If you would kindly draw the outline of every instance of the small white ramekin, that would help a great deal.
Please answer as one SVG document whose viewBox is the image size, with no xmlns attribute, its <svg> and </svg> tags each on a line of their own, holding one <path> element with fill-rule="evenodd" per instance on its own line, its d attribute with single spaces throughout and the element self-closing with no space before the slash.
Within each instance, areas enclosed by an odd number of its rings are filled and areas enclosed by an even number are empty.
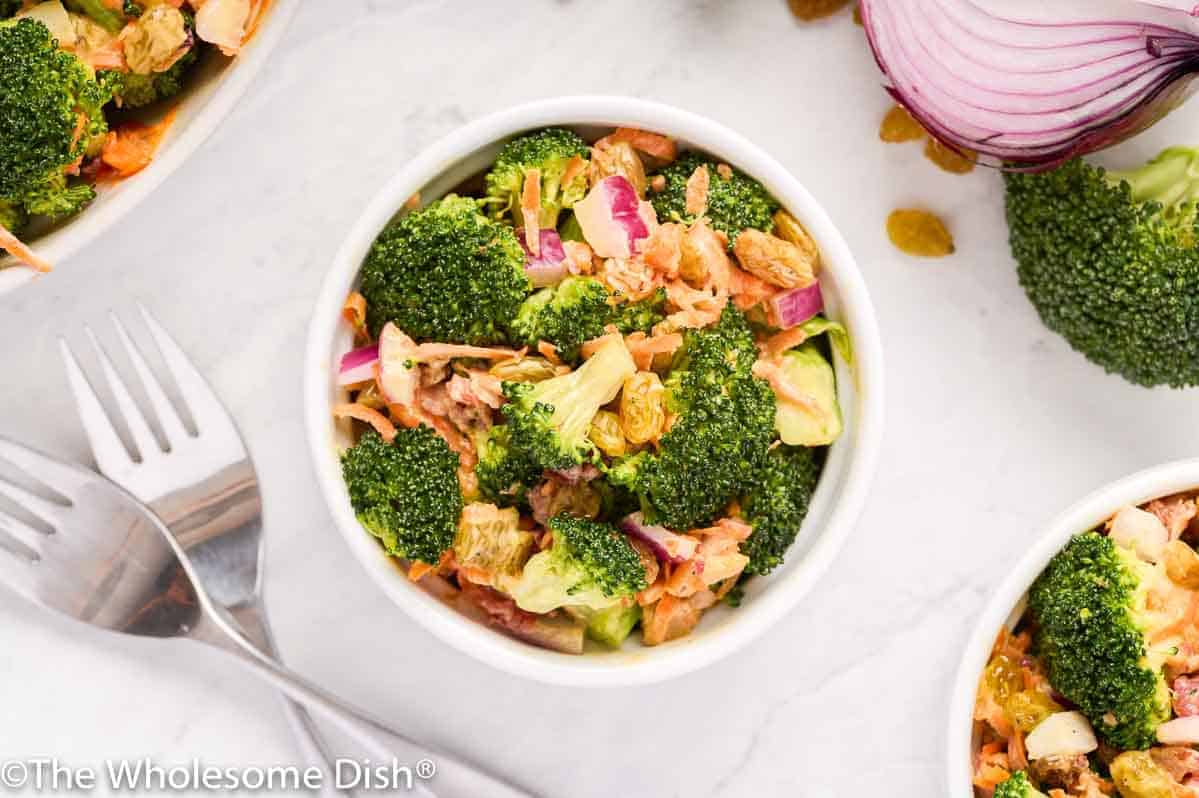
<svg viewBox="0 0 1199 798">
<path fill-rule="evenodd" d="M 202 144 L 228 114 L 257 74 L 280 39 L 299 4 L 298 0 L 273 0 L 252 39 L 238 56 L 225 65 L 212 64 L 201 70 L 179 101 L 177 116 L 161 143 L 151 164 L 134 176 L 99 190 L 96 199 L 80 213 L 31 243 L 39 255 L 57 267 L 114 224 L 152 192 Z M 26 284 L 36 278 L 38 272 L 15 263 L 0 252 L 0 295 Z"/>
<path fill-rule="evenodd" d="M 528 104 L 483 118 L 453 133 L 409 163 L 374 198 L 341 245 L 321 290 L 311 323 L 304 369 L 305 421 L 318 481 L 340 532 L 369 574 L 400 607 L 441 639 L 485 663 L 519 675 L 557 684 L 584 686 L 617 686 L 656 682 L 696 669 L 735 651 L 791 610 L 826 568 L 851 529 L 863 504 L 880 446 L 883 410 L 883 371 L 881 346 L 872 305 L 849 248 L 820 205 L 782 166 L 743 137 L 703 117 L 660 104 L 620 97 L 567 97 Z M 848 326 L 854 346 L 854 364 L 836 363 L 846 431 L 833 447 L 808 516 L 784 566 L 767 577 L 752 580 L 741 608 L 713 608 L 689 637 L 652 649 L 630 642 L 620 651 L 572 656 L 536 648 L 467 619 L 409 582 L 356 521 L 341 477 L 338 454 L 348 444 L 345 428 L 334 423 L 330 407 L 341 398 L 335 383 L 336 361 L 350 346 L 350 331 L 340 317 L 344 299 L 356 284 L 360 266 L 373 240 L 409 197 L 418 191 L 427 202 L 487 167 L 504 141 L 518 133 L 547 126 L 566 126 L 590 136 L 617 126 L 633 126 L 673 136 L 684 146 L 702 149 L 756 177 L 811 233 L 823 253 L 822 286 L 830 316 Z"/>
<path fill-rule="evenodd" d="M 1096 528 L 1125 506 L 1142 504 L 1150 500 L 1199 487 L 1199 458 L 1168 463 L 1139 472 L 1097 490 L 1054 519 L 1044 532 L 992 595 L 980 617 L 968 642 L 957 674 L 949 712 L 947 737 L 947 794 L 955 798 L 972 798 L 973 759 L 977 749 L 972 720 L 977 686 L 997 636 L 1003 626 L 1013 627 L 1024 613 L 1027 592 L 1048 563 L 1074 535 Z"/>
</svg>

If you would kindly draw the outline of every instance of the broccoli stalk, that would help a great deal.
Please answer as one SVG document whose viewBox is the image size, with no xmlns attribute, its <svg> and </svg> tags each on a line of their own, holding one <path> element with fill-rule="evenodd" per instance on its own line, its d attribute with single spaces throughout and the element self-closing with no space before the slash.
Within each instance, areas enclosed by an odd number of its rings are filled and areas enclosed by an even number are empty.
<svg viewBox="0 0 1199 798">
<path fill-rule="evenodd" d="M 589 435 L 592 420 L 600 408 L 616 397 L 627 378 L 636 373 L 636 367 L 622 339 L 613 338 L 600 347 L 583 365 L 571 373 L 533 384 L 504 382 L 503 392 L 510 401 L 503 408 L 510 434 L 511 447 L 542 469 L 563 469 L 598 459 L 598 452 Z"/>
<path fill-rule="evenodd" d="M 1017 771 L 1011 775 L 1008 779 L 997 786 L 992 798 L 1047 798 L 1045 794 L 1036 789 L 1030 782 L 1025 772 Z"/>
<path fill-rule="evenodd" d="M 1109 538 L 1094 531 L 1076 535 L 1053 559 L 1030 589 L 1030 611 L 1036 624 L 1035 643 L 1046 666 L 1051 685 L 1088 717 L 1100 737 L 1118 749 L 1146 749 L 1155 743 L 1157 726 L 1171 717 L 1170 695 L 1163 674 L 1164 655 L 1149 648 L 1145 631 L 1151 623 L 1144 610 L 1144 594 L 1154 577 L 1154 567 L 1137 559 L 1133 551 L 1117 545 Z"/>
<path fill-rule="evenodd" d="M 542 229 L 555 228 L 560 211 L 571 206 L 585 195 L 587 187 L 587 169 L 574 169 L 567 184 L 563 182 L 569 164 L 575 159 L 586 159 L 589 153 L 587 143 L 571 131 L 555 128 L 548 128 L 510 141 L 501 150 L 491 170 L 485 177 L 488 202 L 494 210 L 497 219 L 513 213 L 520 206 L 520 199 L 527 173 L 532 169 L 539 169 L 541 206 L 538 225 Z"/>
<path fill-rule="evenodd" d="M 1167 385 L 1182 387 L 1199 384 L 1199 249 L 1196 245 L 1196 200 L 1199 196 L 1199 150 L 1173 147 L 1137 171 L 1110 174 L 1077 158 L 1053 171 L 1036 174 L 1013 173 L 1005 175 L 1009 239 L 1021 284 L 1046 326 L 1065 337 L 1072 347 L 1107 371 L 1144 386 Z"/>
<path fill-rule="evenodd" d="M 664 190 L 652 195 L 650 199 L 660 220 L 673 220 L 689 223 L 695 221 L 686 214 L 686 184 L 698 167 L 705 166 L 709 174 L 709 189 L 706 215 L 712 227 L 728 235 L 730 250 L 741 230 L 751 228 L 770 233 L 774 227 L 773 214 L 780 206 L 761 184 L 738 170 L 733 170 L 727 179 L 717 171 L 717 165 L 696 152 L 687 152 L 659 173 L 665 180 Z"/>
<path fill-rule="evenodd" d="M 352 505 L 361 524 L 381 542 L 389 554 L 430 564 L 438 563 L 442 553 L 453 545 L 463 501 L 457 475 L 459 458 L 434 431 L 425 426 L 400 430 L 390 445 L 375 431 L 367 430 L 356 444 L 342 455 L 342 469 Z"/>
<path fill-rule="evenodd" d="M 520 608 L 530 612 L 546 613 L 565 605 L 600 610 L 624 604 L 636 593 L 647 588 L 646 574 L 637 551 L 623 534 L 610 525 L 567 515 L 558 515 L 549 520 L 548 527 L 553 539 L 552 547 L 529 558 L 519 579 L 509 581 L 505 588 Z"/>
</svg>

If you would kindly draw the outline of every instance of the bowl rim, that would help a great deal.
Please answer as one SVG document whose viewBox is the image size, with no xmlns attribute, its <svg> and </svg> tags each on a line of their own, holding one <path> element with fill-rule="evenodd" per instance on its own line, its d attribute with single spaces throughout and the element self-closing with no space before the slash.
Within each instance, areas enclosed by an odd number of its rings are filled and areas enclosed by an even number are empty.
<svg viewBox="0 0 1199 798">
<path fill-rule="evenodd" d="M 124 181 L 121 192 L 95 207 L 90 207 L 35 242 L 38 254 L 57 266 L 63 264 L 135 208 L 154 191 L 200 147 L 227 117 L 258 74 L 286 32 L 299 4 L 298 0 L 272 0 L 252 38 L 216 79 L 217 84 L 194 117 L 187 121 L 167 148 L 139 173 Z M 0 269 L 0 295 L 36 280 L 40 273 L 26 267 L 14 265 Z M 184 95 L 182 105 L 191 102 L 191 95 Z"/>
<path fill-rule="evenodd" d="M 320 290 L 310 325 L 304 368 L 305 425 L 318 483 L 337 526 L 357 557 L 383 591 L 422 626 L 453 647 L 509 673 L 556 685 L 595 687 L 629 686 L 665 680 L 703 667 L 744 646 L 793 607 L 828 567 L 860 514 L 881 446 L 883 407 L 882 349 L 875 314 L 861 274 L 844 239 L 821 206 L 782 165 L 738 133 L 696 114 L 659 103 L 619 96 L 569 96 L 536 101 L 493 113 L 461 127 L 417 156 L 390 178 L 361 213 L 338 250 Z M 821 535 L 807 555 L 750 605 L 738 609 L 738 618 L 703 636 L 637 656 L 634 665 L 585 656 L 569 657 L 513 641 L 495 631 L 458 617 L 445 624 L 441 614 L 418 611 L 428 603 L 412 599 L 424 593 L 399 584 L 398 572 L 363 533 L 348 504 L 340 477 L 325 466 L 332 446 L 328 399 L 333 340 L 345 297 L 361 267 L 362 256 L 381 229 L 411 195 L 473 153 L 521 131 L 553 125 L 614 125 L 630 125 L 666 132 L 726 158 L 775 188 L 783 186 L 789 201 L 784 203 L 813 233 L 835 266 L 844 319 L 852 330 L 859 409 L 856 437 L 844 478 Z"/>
<path fill-rule="evenodd" d="M 1098 526 L 1126 505 L 1140 505 L 1150 500 L 1199 487 L 1199 458 L 1189 458 L 1152 466 L 1098 488 L 1052 519 L 1032 546 L 1010 570 L 988 599 L 966 643 L 956 675 L 948 713 L 947 746 L 947 784 L 949 795 L 961 795 L 965 798 L 972 798 L 973 710 L 978 682 L 1000 629 L 1012 618 L 1035 579 L 1072 536 Z"/>
</svg>

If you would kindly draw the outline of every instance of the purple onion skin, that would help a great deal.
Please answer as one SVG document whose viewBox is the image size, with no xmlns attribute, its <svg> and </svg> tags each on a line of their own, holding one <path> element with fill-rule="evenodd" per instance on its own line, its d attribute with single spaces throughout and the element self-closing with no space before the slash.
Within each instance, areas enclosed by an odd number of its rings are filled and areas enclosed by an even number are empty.
<svg viewBox="0 0 1199 798">
<path fill-rule="evenodd" d="M 622 520 L 620 526 L 622 531 L 646 544 L 660 561 L 678 564 L 689 561 L 694 554 L 694 549 L 698 546 L 687 546 L 690 550 L 686 557 L 678 553 L 673 553 L 664 545 L 664 540 L 673 537 L 681 537 L 663 527 L 644 524 L 641 513 L 633 513 Z"/>
<path fill-rule="evenodd" d="M 771 301 L 772 309 L 777 325 L 783 329 L 788 329 L 799 325 L 809 320 L 823 309 L 823 299 L 818 282 L 810 286 L 793 289 L 776 297 Z"/>
</svg>

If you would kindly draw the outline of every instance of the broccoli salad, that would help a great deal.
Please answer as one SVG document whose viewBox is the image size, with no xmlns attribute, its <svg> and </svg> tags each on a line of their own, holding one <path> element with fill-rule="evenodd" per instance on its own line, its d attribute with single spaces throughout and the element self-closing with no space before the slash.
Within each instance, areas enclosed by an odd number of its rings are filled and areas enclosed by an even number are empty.
<svg viewBox="0 0 1199 798">
<path fill-rule="evenodd" d="M 1199 538 L 1198 490 L 1123 508 L 1099 528 L 1076 535 L 1050 562 L 1029 591 L 1028 606 L 1014 630 L 1001 632 L 978 687 L 974 716 L 979 749 L 974 772 L 976 795 L 1002 798 L 1121 796 L 1125 798 L 1182 798 L 1199 794 L 1199 556 L 1189 542 Z"/>
<path fill-rule="evenodd" d="M 236 55 L 255 28 L 270 0 L 59 0 L 0 0 L 0 258 L 5 251 L 21 264 L 45 272 L 52 267 L 26 243 L 51 224 L 77 214 L 96 197 L 96 185 L 129 177 L 147 166 L 174 116 L 168 104 L 189 82 L 204 51 L 218 49 L 227 56 Z"/>
<path fill-rule="evenodd" d="M 417 195 L 374 241 L 343 312 L 356 341 L 337 366 L 346 401 L 333 410 L 351 426 L 356 443 L 341 455 L 348 495 L 360 524 L 424 587 L 471 616 L 528 642 L 567 653 L 583 653 L 586 639 L 616 649 L 639 627 L 641 642 L 653 646 L 690 634 L 706 610 L 721 602 L 736 606 L 746 580 L 778 568 L 799 531 L 819 479 L 827 448 L 843 431 L 832 356 L 851 357 L 848 332 L 822 314 L 819 248 L 801 225 L 752 177 L 698 152 L 679 152 L 672 138 L 622 127 L 590 144 L 568 129 L 539 130 L 506 142 L 486 174 L 427 204 Z"/>
</svg>

